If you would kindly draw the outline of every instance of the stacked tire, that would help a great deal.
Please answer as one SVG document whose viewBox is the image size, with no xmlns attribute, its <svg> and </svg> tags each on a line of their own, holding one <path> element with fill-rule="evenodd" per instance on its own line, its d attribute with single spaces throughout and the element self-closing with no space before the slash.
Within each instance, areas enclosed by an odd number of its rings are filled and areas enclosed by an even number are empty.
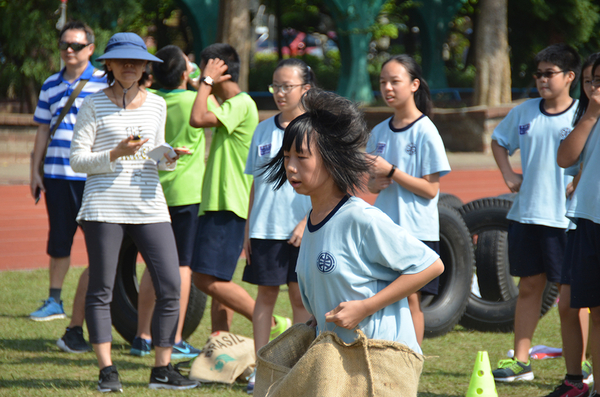
<svg viewBox="0 0 600 397">
<path fill-rule="evenodd" d="M 485 198 L 468 203 L 461 207 L 459 211 L 469 229 L 475 253 L 475 266 L 473 270 L 471 291 L 465 313 L 459 323 L 467 328 L 481 331 L 504 332 L 512 332 L 514 325 L 514 316 L 518 294 L 518 280 L 512 277 L 509 272 L 507 232 L 509 221 L 506 216 L 512 205 L 513 195 L 506 195 L 495 198 Z M 557 284 L 547 283 L 543 296 L 541 312 L 541 316 L 548 312 L 555 302 L 558 294 Z"/>
</svg>

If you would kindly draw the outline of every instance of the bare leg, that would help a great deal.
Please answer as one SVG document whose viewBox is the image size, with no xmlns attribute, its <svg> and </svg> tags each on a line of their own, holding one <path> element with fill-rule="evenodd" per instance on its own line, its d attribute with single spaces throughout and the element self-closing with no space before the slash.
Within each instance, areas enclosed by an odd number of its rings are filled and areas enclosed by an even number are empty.
<svg viewBox="0 0 600 397">
<path fill-rule="evenodd" d="M 303 305 L 300 292 L 298 282 L 290 282 L 288 285 L 288 292 L 293 313 L 293 320 L 294 324 L 299 323 L 306 323 L 311 317 Z"/>
<path fill-rule="evenodd" d="M 97 357 L 98 365 L 101 370 L 106 367 L 112 365 L 111 352 L 111 342 L 106 342 L 98 344 L 93 344 L 93 348 Z"/>
<path fill-rule="evenodd" d="M 155 367 L 163 367 L 168 365 L 171 361 L 171 359 L 172 347 L 165 347 L 155 346 Z"/>
<path fill-rule="evenodd" d="M 151 325 L 155 304 L 156 298 L 151 278 L 147 269 L 145 269 L 139 286 L 138 305 L 138 324 L 136 336 L 140 337 L 147 340 L 151 340 Z"/>
<path fill-rule="evenodd" d="M 417 342 L 421 345 L 424 338 L 424 315 L 422 311 L 420 303 L 421 301 L 421 293 L 418 291 L 408 296 L 408 302 L 410 311 L 414 326 L 417 339 Z"/>
<path fill-rule="evenodd" d="M 560 285 L 560 299 L 558 305 L 561 323 L 561 333 L 563 345 L 563 356 L 565 359 L 567 374 L 574 375 L 579 375 L 581 372 L 581 363 L 584 356 L 582 328 L 580 324 L 580 309 L 574 309 L 570 307 L 570 285 Z M 587 332 L 587 323 L 585 329 Z"/>
<path fill-rule="evenodd" d="M 588 342 L 591 331 L 591 325 L 590 316 L 587 308 L 580 308 L 579 311 L 579 321 L 582 332 L 583 347 L 582 350 L 582 362 L 587 359 Z"/>
<path fill-rule="evenodd" d="M 591 318 L 593 325 L 593 330 L 597 331 L 590 334 L 590 344 L 593 362 L 593 373 L 595 382 L 594 387 L 596 391 L 600 390 L 600 381 L 596 381 L 596 379 L 600 379 L 600 332 L 598 332 L 600 325 L 600 306 L 598 307 L 590 308 L 591 312 Z"/>
<path fill-rule="evenodd" d="M 175 339 L 175 343 L 179 343 L 182 339 L 182 332 L 185 320 L 189 299 L 190 295 L 192 272 L 191 268 L 187 266 L 180 266 L 179 269 L 181 281 L 180 296 L 180 315 L 177 329 Z"/>
<path fill-rule="evenodd" d="M 211 321 L 212 325 L 211 332 L 224 331 L 229 332 L 231 327 L 234 311 L 216 300 L 214 297 L 211 304 Z"/>
<path fill-rule="evenodd" d="M 50 288 L 62 288 L 64 281 L 66 275 L 69 269 L 70 263 L 70 256 L 57 258 L 53 257 L 50 258 L 49 279 L 50 277 Z"/>
<path fill-rule="evenodd" d="M 231 323 L 229 319 L 232 315 L 231 310 L 232 310 L 242 315 L 251 321 L 254 310 L 255 303 L 253 298 L 240 286 L 230 281 L 225 281 L 212 276 L 199 273 L 193 273 L 193 280 L 197 288 L 213 298 L 211 313 L 213 320 L 213 332 L 219 330 L 227 330 Z M 226 327 L 226 329 L 218 329 Z"/>
<path fill-rule="evenodd" d="M 255 307 L 253 315 L 253 329 L 255 349 L 256 352 L 269 342 L 270 332 L 271 330 L 273 310 L 279 293 L 279 286 L 260 286 L 259 284 Z"/>
<path fill-rule="evenodd" d="M 520 361 L 526 363 L 529 361 L 529 351 L 534 332 L 537 326 L 540 315 L 542 299 L 542 295 L 547 281 L 545 272 L 537 275 L 521 278 L 515 313 L 514 331 L 515 335 L 514 343 L 515 357 Z"/>
<path fill-rule="evenodd" d="M 85 318 L 85 298 L 87 290 L 89 278 L 89 270 L 87 267 L 82 273 L 79 280 L 73 304 L 73 311 L 72 315 L 71 320 L 68 327 L 71 328 L 77 326 L 83 326 Z"/>
</svg>

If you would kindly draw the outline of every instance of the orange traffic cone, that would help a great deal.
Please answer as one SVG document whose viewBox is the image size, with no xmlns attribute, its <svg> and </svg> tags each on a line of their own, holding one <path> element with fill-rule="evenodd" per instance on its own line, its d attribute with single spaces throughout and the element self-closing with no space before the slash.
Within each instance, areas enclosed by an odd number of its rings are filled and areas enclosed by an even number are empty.
<svg viewBox="0 0 600 397">
<path fill-rule="evenodd" d="M 498 397 L 494 379 L 492 373 L 487 351 L 479 351 L 477 357 L 466 396 L 467 397 Z"/>
</svg>

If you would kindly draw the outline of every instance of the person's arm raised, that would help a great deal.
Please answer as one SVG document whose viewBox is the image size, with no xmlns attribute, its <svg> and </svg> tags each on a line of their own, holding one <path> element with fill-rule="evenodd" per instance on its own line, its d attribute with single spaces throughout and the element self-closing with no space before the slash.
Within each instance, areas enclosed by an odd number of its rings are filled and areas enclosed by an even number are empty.
<svg viewBox="0 0 600 397">
<path fill-rule="evenodd" d="M 600 87 L 594 87 L 591 95 L 589 99 L 589 103 L 586 111 L 571 133 L 565 138 L 558 148 L 557 157 L 557 164 L 563 168 L 568 168 L 577 162 L 584 147 L 590 133 L 596 124 L 600 115 Z"/>
<path fill-rule="evenodd" d="M 197 128 L 202 128 L 219 126 L 220 122 L 214 113 L 210 112 L 208 109 L 207 101 L 212 92 L 213 86 L 227 80 L 231 79 L 231 75 L 224 74 L 227 70 L 227 66 L 223 60 L 216 58 L 208 61 L 202 73 L 201 83 L 192 109 L 190 120 L 190 126 Z"/>
</svg>

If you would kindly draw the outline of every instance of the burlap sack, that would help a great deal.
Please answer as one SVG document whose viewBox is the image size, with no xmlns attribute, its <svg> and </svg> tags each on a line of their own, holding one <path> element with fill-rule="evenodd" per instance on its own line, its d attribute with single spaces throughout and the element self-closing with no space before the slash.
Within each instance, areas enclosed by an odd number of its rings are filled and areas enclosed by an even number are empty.
<svg viewBox="0 0 600 397">
<path fill-rule="evenodd" d="M 258 363 L 254 393 L 254 397 L 298 397 L 302 396 L 337 397 L 362 396 L 416 397 L 419 379 L 422 369 L 424 358 L 401 343 L 367 339 L 362 331 L 357 331 L 359 336 L 353 343 L 347 344 L 333 332 L 324 332 L 315 339 L 315 329 L 302 324 L 297 324 L 258 352 Z"/>
<path fill-rule="evenodd" d="M 238 377 L 249 376 L 253 370 L 256 358 L 253 339 L 248 338 L 227 332 L 221 331 L 211 334 L 208 340 L 204 346 L 201 353 L 193 362 L 190 373 L 189 378 L 195 380 L 207 383 L 220 383 L 233 384 Z"/>
</svg>

